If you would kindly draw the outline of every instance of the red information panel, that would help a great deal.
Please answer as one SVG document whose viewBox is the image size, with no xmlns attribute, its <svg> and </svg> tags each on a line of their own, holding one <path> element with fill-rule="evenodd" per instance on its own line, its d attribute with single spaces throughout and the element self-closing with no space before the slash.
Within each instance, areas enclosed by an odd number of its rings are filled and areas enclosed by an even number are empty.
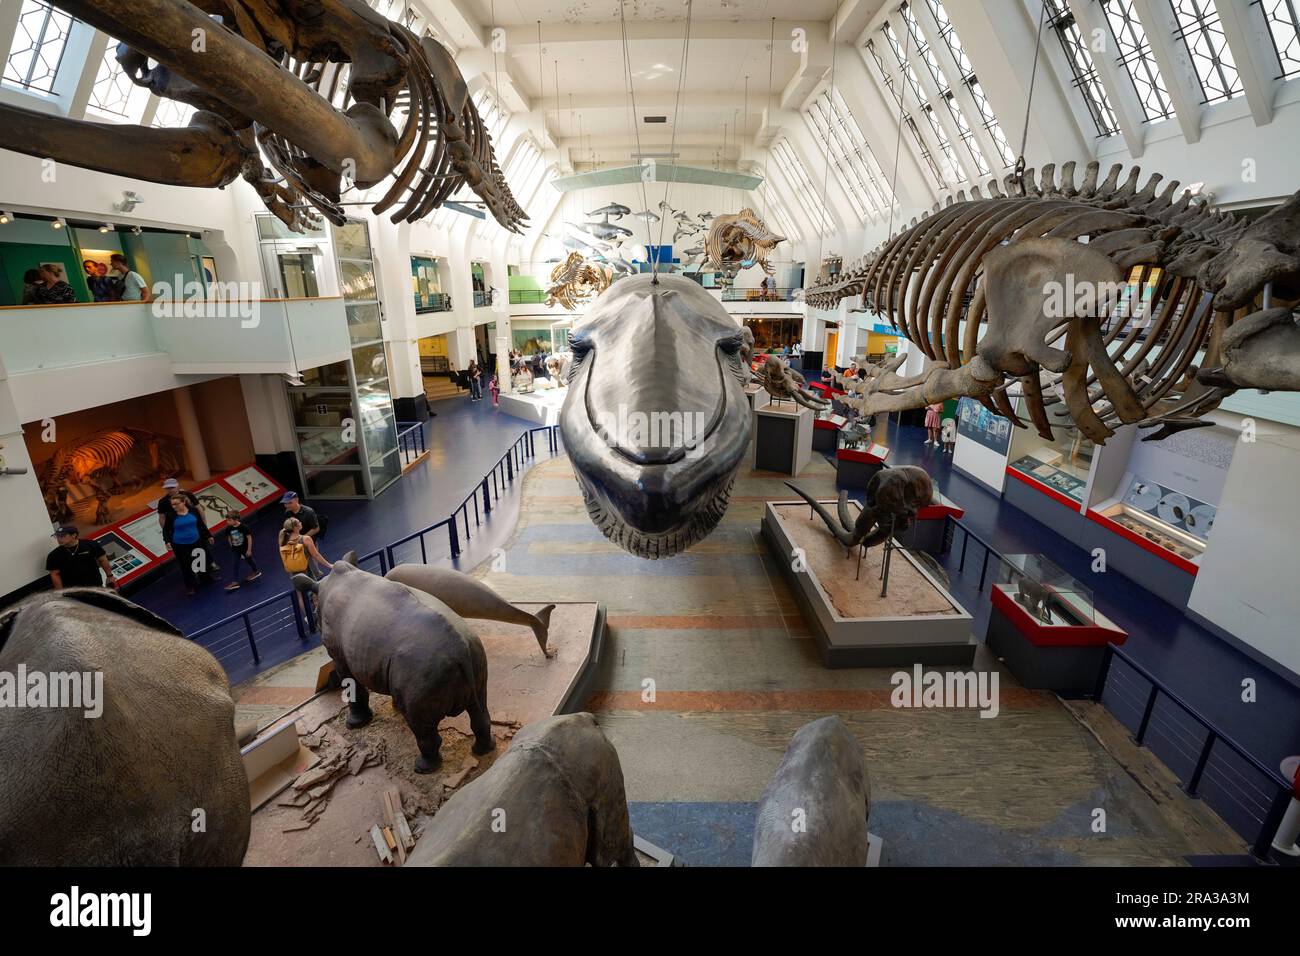
<svg viewBox="0 0 1300 956">
<path fill-rule="evenodd" d="M 114 576 L 119 584 L 123 584 L 171 559 L 173 554 L 164 544 L 156 510 L 151 508 L 125 518 L 94 533 L 89 537 L 104 547 Z M 286 489 L 252 463 L 187 489 L 197 496 L 204 521 L 214 534 L 224 528 L 234 514 L 250 514 L 280 497 Z"/>
</svg>

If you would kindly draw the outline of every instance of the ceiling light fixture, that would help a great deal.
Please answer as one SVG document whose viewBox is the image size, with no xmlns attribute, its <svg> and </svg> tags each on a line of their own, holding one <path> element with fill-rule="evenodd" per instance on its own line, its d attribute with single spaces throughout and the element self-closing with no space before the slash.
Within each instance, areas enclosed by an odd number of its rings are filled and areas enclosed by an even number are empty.
<svg viewBox="0 0 1300 956">
<path fill-rule="evenodd" d="M 66 224 L 62 217 L 56 217 L 51 223 L 51 228 L 57 230 L 64 228 Z"/>
<path fill-rule="evenodd" d="M 7 211 L 0 211 L 0 225 L 6 225 L 14 221 L 14 214 Z"/>
<path fill-rule="evenodd" d="M 112 230 L 112 226 L 107 223 L 103 223 L 97 230 L 102 234 L 106 234 Z"/>
</svg>

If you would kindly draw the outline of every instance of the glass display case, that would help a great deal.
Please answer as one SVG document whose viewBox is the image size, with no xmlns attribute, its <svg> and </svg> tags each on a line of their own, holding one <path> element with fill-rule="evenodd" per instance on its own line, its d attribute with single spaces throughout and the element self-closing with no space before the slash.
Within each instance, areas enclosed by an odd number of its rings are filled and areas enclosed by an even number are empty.
<svg viewBox="0 0 1300 956">
<path fill-rule="evenodd" d="M 993 586 L 1000 589 L 1040 624 L 1073 627 L 1093 625 L 1099 623 L 1091 589 L 1068 574 L 1044 555 L 1036 554 L 1004 555 Z"/>
<path fill-rule="evenodd" d="M 1196 561 L 1205 550 L 1217 511 L 1215 506 L 1139 476 L 1131 476 L 1122 498 L 1098 513 L 1135 535 L 1187 561 Z"/>
<path fill-rule="evenodd" d="M 1068 417 L 1059 419 L 1049 411 L 1049 418 L 1054 423 L 1052 440 L 1043 439 L 1033 428 L 1013 429 L 1009 455 L 1009 467 L 1082 504 L 1094 454 L 1094 443 L 1080 432 Z M 1026 415 L 1022 402 L 1019 410 L 1023 419 Z"/>
</svg>

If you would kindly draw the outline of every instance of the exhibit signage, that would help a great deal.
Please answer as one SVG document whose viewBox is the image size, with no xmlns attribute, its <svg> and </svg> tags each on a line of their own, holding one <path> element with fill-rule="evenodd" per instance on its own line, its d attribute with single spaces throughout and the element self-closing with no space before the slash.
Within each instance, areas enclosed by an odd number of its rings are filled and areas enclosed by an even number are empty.
<svg viewBox="0 0 1300 956">
<path fill-rule="evenodd" d="M 991 412 L 973 399 L 962 397 L 958 404 L 957 429 L 959 434 L 969 438 L 1000 455 L 1006 455 L 1009 447 L 1011 435 L 1011 424 L 1009 420 Z"/>
</svg>

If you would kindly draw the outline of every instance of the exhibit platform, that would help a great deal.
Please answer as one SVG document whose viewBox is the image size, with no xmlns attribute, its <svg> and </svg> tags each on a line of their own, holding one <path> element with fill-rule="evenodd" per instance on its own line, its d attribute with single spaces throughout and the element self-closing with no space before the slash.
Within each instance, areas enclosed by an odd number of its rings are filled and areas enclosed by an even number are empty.
<svg viewBox="0 0 1300 956">
<path fill-rule="evenodd" d="M 857 489 L 865 489 L 872 477 L 884 467 L 891 452 L 888 447 L 874 442 L 861 449 L 839 448 L 836 454 L 837 484 L 842 487 Z"/>
<path fill-rule="evenodd" d="M 473 740 L 466 713 L 441 722 L 443 764 L 439 771 L 421 776 L 412 770 L 419 751 L 413 736 L 387 695 L 371 694 L 373 721 L 352 731 L 343 724 L 347 713 L 340 689 L 332 688 L 315 695 L 267 727 L 244 750 L 246 767 L 257 764 L 258 747 L 271 746 L 291 751 L 282 763 L 257 766 L 263 778 L 254 783 L 255 809 L 245 866 L 282 865 L 383 866 L 369 835 L 372 826 L 385 827 L 384 795 L 396 787 L 405 816 L 415 833 L 459 786 L 477 777 L 507 750 L 512 737 L 521 727 L 548 716 L 581 711 L 593 688 L 607 632 L 603 605 L 595 603 L 558 603 L 550 619 L 549 642 L 557 657 L 544 659 L 530 628 L 492 621 L 466 621 L 482 642 L 488 661 L 488 705 L 498 749 L 478 758 L 469 753 Z M 543 605 L 519 603 L 518 607 L 534 613 Z"/>
<path fill-rule="evenodd" d="M 931 664 L 970 664 L 977 646 L 971 631 L 972 618 L 935 578 L 902 547 L 892 550 L 887 593 L 881 597 L 881 564 L 886 550 L 882 547 L 869 548 L 859 564 L 858 548 L 849 556 L 806 503 L 795 501 L 768 501 L 762 520 L 762 535 L 792 589 L 809 628 L 818 645 L 824 665 L 830 668 Z M 860 504 L 850 500 L 850 509 L 860 511 Z M 823 502 L 834 509 L 835 501 Z"/>
<path fill-rule="evenodd" d="M 567 387 L 559 388 L 539 389 L 535 387 L 531 393 L 502 393 L 499 397 L 499 405 L 501 410 L 515 417 L 543 426 L 553 426 L 559 424 L 559 414 L 568 391 Z"/>
<path fill-rule="evenodd" d="M 790 401 L 782 401 L 755 408 L 754 428 L 755 438 L 753 466 L 755 470 L 796 476 L 806 468 L 812 456 L 813 428 L 814 416 L 811 410 Z"/>
</svg>

